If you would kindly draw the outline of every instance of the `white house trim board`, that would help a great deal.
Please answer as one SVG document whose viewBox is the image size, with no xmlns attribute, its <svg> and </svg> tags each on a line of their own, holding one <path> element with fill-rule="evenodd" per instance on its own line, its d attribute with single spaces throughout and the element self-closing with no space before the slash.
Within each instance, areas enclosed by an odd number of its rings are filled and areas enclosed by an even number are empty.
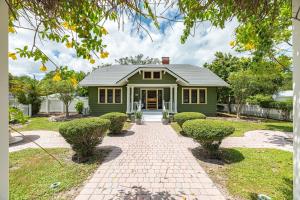
<svg viewBox="0 0 300 200">
<path fill-rule="evenodd" d="M 152 88 L 156 88 L 154 87 L 158 88 L 165 87 L 177 86 L 177 84 L 126 84 L 129 86 L 139 87 Z"/>
<path fill-rule="evenodd" d="M 126 88 L 127 98 L 126 102 L 127 100 L 126 104 L 127 102 L 126 113 L 130 113 L 130 88 L 128 85 Z"/>
</svg>

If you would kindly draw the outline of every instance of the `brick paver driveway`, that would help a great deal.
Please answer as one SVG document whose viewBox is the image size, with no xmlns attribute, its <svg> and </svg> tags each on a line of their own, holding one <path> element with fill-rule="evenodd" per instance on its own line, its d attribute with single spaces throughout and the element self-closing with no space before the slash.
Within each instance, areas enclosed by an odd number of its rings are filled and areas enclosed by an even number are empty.
<svg viewBox="0 0 300 200">
<path fill-rule="evenodd" d="M 135 199 L 139 200 L 144 199 L 185 199 L 214 200 L 225 199 L 208 176 L 201 167 L 188 149 L 193 148 L 195 144 L 189 139 L 177 135 L 169 125 L 163 125 L 160 123 L 148 123 L 144 125 L 134 125 L 131 130 L 125 136 L 106 137 L 101 146 L 108 146 L 115 147 L 106 159 L 106 161 L 102 164 L 91 178 L 85 185 L 76 199 L 95 199 L 99 200 L 104 199 Z"/>
</svg>

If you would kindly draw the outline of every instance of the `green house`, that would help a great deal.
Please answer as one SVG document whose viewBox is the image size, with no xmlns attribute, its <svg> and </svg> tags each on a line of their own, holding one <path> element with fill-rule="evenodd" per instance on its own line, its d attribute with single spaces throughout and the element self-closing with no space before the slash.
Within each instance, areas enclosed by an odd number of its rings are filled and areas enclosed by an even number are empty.
<svg viewBox="0 0 300 200">
<path fill-rule="evenodd" d="M 208 116 L 214 116 L 216 112 L 217 97 L 216 90 L 219 87 L 226 87 L 229 85 L 208 69 L 187 64 L 169 64 L 168 57 L 163 57 L 163 64 L 135 65 L 114 65 L 97 69 L 88 75 L 85 79 L 80 82 L 80 85 L 88 87 L 89 97 L 89 107 L 91 115 L 101 115 L 110 112 L 122 112 L 130 114 L 138 110 L 149 111 L 155 111 L 159 112 L 163 110 L 167 110 L 171 113 L 194 111 L 203 113 Z"/>
</svg>

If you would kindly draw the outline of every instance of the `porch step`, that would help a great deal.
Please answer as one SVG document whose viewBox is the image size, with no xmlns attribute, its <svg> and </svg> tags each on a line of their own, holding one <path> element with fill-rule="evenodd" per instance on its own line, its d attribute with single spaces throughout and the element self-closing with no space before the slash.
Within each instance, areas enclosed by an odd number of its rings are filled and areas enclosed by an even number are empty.
<svg viewBox="0 0 300 200">
<path fill-rule="evenodd" d="M 144 111 L 143 114 L 143 120 L 146 122 L 161 122 L 162 116 L 162 112 L 160 111 Z"/>
</svg>

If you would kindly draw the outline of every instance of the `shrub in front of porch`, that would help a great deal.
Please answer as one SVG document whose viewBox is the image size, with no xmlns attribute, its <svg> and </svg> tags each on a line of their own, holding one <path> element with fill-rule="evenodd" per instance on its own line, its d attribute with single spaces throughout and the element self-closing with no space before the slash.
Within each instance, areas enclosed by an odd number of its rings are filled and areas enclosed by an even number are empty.
<svg viewBox="0 0 300 200">
<path fill-rule="evenodd" d="M 109 129 L 110 133 L 114 134 L 119 133 L 121 132 L 127 119 L 127 115 L 123 113 L 117 112 L 112 112 L 103 115 L 99 118 L 106 119 L 110 120 L 111 123 Z"/>
<path fill-rule="evenodd" d="M 207 117 L 203 114 L 198 112 L 180 112 L 182 113 L 178 113 L 174 115 L 174 119 L 180 126 L 181 128 L 183 124 L 183 123 L 189 120 L 198 119 L 204 119 Z"/>
<path fill-rule="evenodd" d="M 87 118 L 83 119 L 78 119 L 67 122 L 63 124 L 59 127 L 59 132 L 64 138 L 71 146 L 76 153 L 74 157 L 80 162 L 87 160 L 87 157 L 92 156 L 94 152 L 96 146 L 101 143 L 104 136 L 110 125 L 110 121 L 106 119 L 92 118 Z"/>
<path fill-rule="evenodd" d="M 218 151 L 221 143 L 224 138 L 232 134 L 235 130 L 235 128 L 224 123 L 219 121 L 211 120 L 206 120 L 197 119 L 193 120 L 187 121 L 182 126 L 183 130 L 186 134 L 194 139 L 199 142 L 202 147 L 207 153 L 210 157 L 214 157 L 218 156 Z"/>
</svg>

